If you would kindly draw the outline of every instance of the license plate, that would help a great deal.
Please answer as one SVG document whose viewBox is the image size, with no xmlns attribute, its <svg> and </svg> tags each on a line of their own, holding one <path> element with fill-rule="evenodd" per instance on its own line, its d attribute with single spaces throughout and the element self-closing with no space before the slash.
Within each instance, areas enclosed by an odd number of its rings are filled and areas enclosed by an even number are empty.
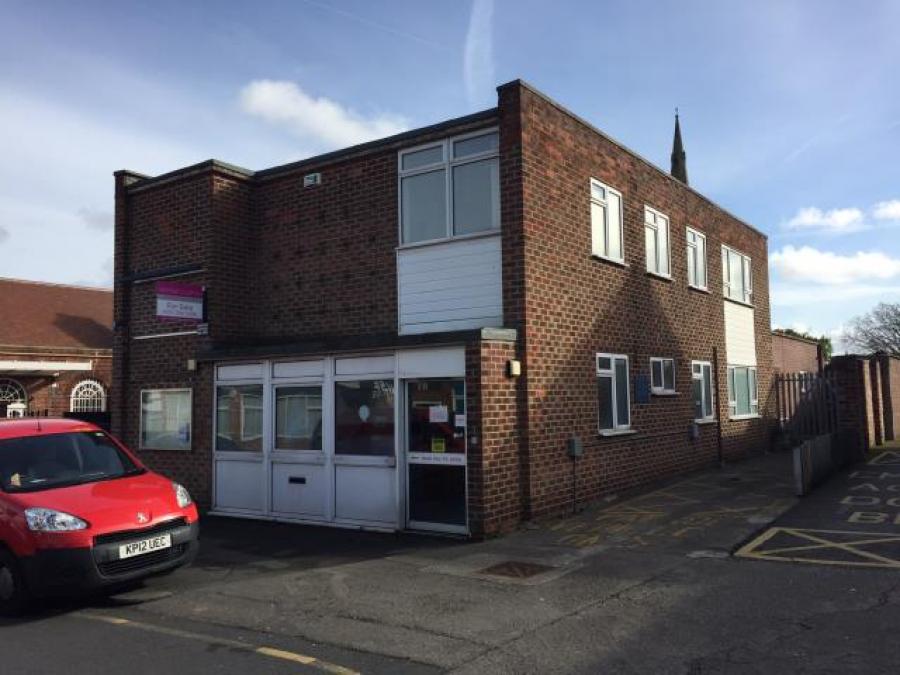
<svg viewBox="0 0 900 675">
<path fill-rule="evenodd" d="M 128 558 L 145 554 L 155 551 L 172 547 L 171 534 L 166 534 L 124 544 L 119 547 L 119 559 Z"/>
</svg>

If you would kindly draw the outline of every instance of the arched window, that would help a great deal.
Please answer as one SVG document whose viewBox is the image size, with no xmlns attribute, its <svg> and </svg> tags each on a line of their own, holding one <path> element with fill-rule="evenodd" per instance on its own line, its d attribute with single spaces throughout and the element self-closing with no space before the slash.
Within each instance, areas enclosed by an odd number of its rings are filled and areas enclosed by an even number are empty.
<svg viewBox="0 0 900 675">
<path fill-rule="evenodd" d="M 24 415 L 27 411 L 27 394 L 25 388 L 19 383 L 12 379 L 0 378 L 0 418 L 7 417 L 19 417 Z"/>
<path fill-rule="evenodd" d="M 12 404 L 19 403 L 27 403 L 26 391 L 22 385 L 15 381 L 10 379 L 0 379 L 0 403 Z"/>
<path fill-rule="evenodd" d="M 94 380 L 83 380 L 76 385 L 72 390 L 70 398 L 70 412 L 105 412 L 106 406 L 106 395 L 104 387 L 98 382 Z"/>
</svg>

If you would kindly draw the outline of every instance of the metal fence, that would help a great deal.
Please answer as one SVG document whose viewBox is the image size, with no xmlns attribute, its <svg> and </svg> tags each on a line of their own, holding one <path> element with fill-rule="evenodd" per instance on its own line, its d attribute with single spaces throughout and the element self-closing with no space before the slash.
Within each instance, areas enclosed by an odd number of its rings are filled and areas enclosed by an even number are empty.
<svg viewBox="0 0 900 675">
<path fill-rule="evenodd" d="M 809 439 L 824 434 L 834 433 L 837 429 L 838 419 L 838 403 L 834 378 L 827 372 L 823 374 L 807 373 L 780 373 L 775 375 L 775 388 L 778 417 L 781 430 L 792 438 L 799 440 Z"/>
</svg>

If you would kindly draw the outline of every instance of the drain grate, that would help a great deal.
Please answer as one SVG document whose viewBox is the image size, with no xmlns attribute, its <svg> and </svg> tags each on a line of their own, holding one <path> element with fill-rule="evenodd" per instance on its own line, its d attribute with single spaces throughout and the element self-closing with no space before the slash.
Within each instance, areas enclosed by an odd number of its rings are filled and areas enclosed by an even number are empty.
<svg viewBox="0 0 900 675">
<path fill-rule="evenodd" d="M 554 570 L 554 567 L 537 563 L 521 561 L 514 561 L 510 560 L 491 566 L 479 571 L 480 574 L 518 579 L 524 579 L 536 576 L 540 574 Z"/>
</svg>

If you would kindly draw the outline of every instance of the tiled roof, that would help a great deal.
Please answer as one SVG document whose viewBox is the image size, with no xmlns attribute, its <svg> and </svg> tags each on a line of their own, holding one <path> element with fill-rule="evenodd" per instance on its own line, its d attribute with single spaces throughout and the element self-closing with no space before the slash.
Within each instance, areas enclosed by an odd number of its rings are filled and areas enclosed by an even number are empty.
<svg viewBox="0 0 900 675">
<path fill-rule="evenodd" d="M 112 349 L 113 294 L 111 290 L 43 283 L 0 278 L 0 345 L 12 345 L 26 347 L 47 347 L 97 349 Z"/>
</svg>

